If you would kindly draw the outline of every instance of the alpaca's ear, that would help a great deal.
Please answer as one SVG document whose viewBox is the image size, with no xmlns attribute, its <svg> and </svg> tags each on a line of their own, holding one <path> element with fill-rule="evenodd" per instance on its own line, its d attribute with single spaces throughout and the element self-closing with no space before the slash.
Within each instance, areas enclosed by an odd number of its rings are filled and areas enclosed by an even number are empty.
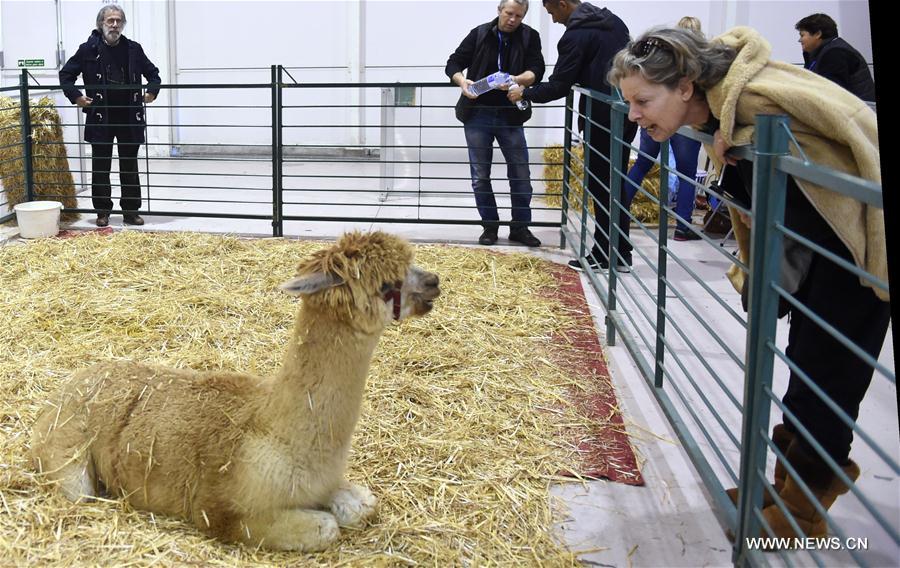
<svg viewBox="0 0 900 568">
<path fill-rule="evenodd" d="M 281 284 L 278 288 L 293 296 L 313 294 L 328 288 L 341 285 L 345 282 L 340 278 L 332 274 L 328 273 L 317 272 L 312 274 L 293 278 Z"/>
</svg>

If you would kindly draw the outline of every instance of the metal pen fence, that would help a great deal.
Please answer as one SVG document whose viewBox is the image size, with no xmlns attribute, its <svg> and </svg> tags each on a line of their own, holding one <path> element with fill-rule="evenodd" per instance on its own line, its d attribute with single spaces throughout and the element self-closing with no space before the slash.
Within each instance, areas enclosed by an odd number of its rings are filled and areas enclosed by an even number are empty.
<svg viewBox="0 0 900 568">
<path fill-rule="evenodd" d="M 273 236 L 285 235 L 285 223 L 344 222 L 481 225 L 473 201 L 467 149 L 460 124 L 453 117 L 453 103 L 460 90 L 448 83 L 296 83 L 284 67 L 272 66 L 270 83 L 161 85 L 162 93 L 178 91 L 178 104 L 149 103 L 144 109 L 148 136 L 139 156 L 142 200 L 141 215 L 152 217 L 204 217 L 268 221 Z M 94 213 L 92 145 L 83 141 L 83 114 L 60 94 L 61 85 L 32 86 L 24 72 L 20 92 L 24 100 L 55 92 L 53 106 L 61 115 L 64 137 L 60 143 L 70 151 L 67 171 L 73 174 L 78 207 L 63 209 L 67 213 Z M 557 125 L 542 125 L 534 119 L 524 126 L 530 142 L 533 227 L 557 227 L 557 209 L 542 202 L 544 182 L 557 180 L 543 178 L 545 139 L 561 147 L 562 129 Z M 37 163 L 35 171 L 26 171 L 26 200 L 60 198 L 56 181 L 43 181 L 36 192 L 33 180 L 60 172 Z M 493 153 L 493 192 L 497 199 L 502 224 L 509 224 L 510 197 L 498 151 Z M 138 85 L 106 85 L 104 90 L 137 89 Z M 559 107 L 550 106 L 534 109 L 537 116 Z M 112 187 L 122 184 L 113 166 Z M 227 99 L 222 104 L 208 104 L 211 98 Z"/>
<path fill-rule="evenodd" d="M 794 363 L 783 347 L 786 324 L 777 319 L 779 297 L 813 321 L 874 370 L 876 379 L 869 391 L 897 395 L 893 359 L 886 363 L 859 347 L 790 294 L 780 284 L 782 237 L 791 238 L 884 291 L 888 285 L 784 225 L 785 185 L 788 175 L 855 198 L 870 207 L 883 208 L 880 185 L 809 162 L 791 134 L 786 116 L 757 116 L 755 148 L 735 148 L 733 154 L 754 164 L 752 208 L 708 185 L 702 189 L 752 219 L 752 254 L 746 263 L 718 241 L 691 227 L 703 243 L 680 251 L 669 235 L 669 218 L 678 216 L 668 203 L 668 175 L 678 175 L 680 186 L 702 187 L 695 180 L 682 176 L 668 166 L 669 143 L 662 144 L 659 158 L 646 156 L 660 164 L 658 198 L 633 184 L 660 208 L 659 227 L 645 225 L 623 205 L 623 185 L 630 182 L 617 159 L 621 151 L 636 150 L 622 134 L 627 105 L 601 93 L 577 87 L 573 89 L 590 100 L 586 114 L 594 136 L 611 136 L 614 148 L 603 167 L 610 167 L 609 203 L 588 192 L 589 163 L 585 158 L 581 214 L 571 214 L 572 171 L 564 172 L 563 234 L 573 252 L 581 257 L 583 267 L 608 261 L 608 270 L 587 270 L 587 276 L 606 310 L 606 340 L 612 346 L 620 337 L 657 399 L 710 493 L 722 525 L 734 536 L 735 565 L 768 565 L 774 558 L 763 553 L 756 537 L 775 536 L 762 516 L 764 492 L 785 515 L 798 536 L 803 536 L 789 509 L 769 484 L 774 461 L 787 462 L 786 455 L 769 437 L 771 409 L 797 421 L 776 393 L 784 391 L 787 371 L 793 371 L 858 437 L 852 453 L 863 454 L 867 466 L 883 473 L 885 493 L 871 482 L 854 484 L 801 423 L 797 435 L 806 439 L 839 480 L 850 485 L 855 501 L 845 506 L 853 515 L 836 518 L 816 502 L 815 506 L 844 549 L 840 554 L 814 550 L 828 542 L 793 542 L 811 550 L 801 553 L 780 551 L 779 560 L 788 565 L 854 563 L 864 566 L 881 564 L 885 558 L 896 558 L 899 544 L 897 510 L 898 439 L 896 422 L 863 428 Z M 748 273 L 749 311 L 745 316 L 739 296 L 723 275 L 731 268 Z M 608 214 L 609 225 L 599 228 L 609 239 L 609 247 L 596 259 L 595 218 L 587 214 L 588 203 Z M 610 128 L 591 120 L 591 104 L 612 107 Z M 569 100 L 566 116 L 566 168 L 569 163 L 574 117 L 578 115 Z M 632 245 L 635 258 L 631 274 L 619 273 L 616 265 L 633 264 L 620 250 L 625 239 Z M 619 214 L 624 208 L 635 231 L 628 238 L 619 226 Z M 812 497 L 809 486 L 788 462 L 788 476 L 798 479 L 806 497 Z M 712 138 L 691 129 L 681 129 L 680 134 L 709 144 Z M 737 486 L 740 497 L 735 505 L 725 490 Z M 789 155 L 789 141 L 798 149 L 799 158 Z"/>
</svg>

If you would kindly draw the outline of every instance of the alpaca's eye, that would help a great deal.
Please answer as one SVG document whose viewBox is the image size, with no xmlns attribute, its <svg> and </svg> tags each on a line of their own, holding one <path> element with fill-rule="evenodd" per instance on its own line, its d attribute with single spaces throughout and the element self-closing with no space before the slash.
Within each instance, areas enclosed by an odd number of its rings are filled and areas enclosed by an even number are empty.
<svg viewBox="0 0 900 568">
<path fill-rule="evenodd" d="M 382 284 L 381 289 L 381 293 L 384 294 L 392 290 L 393 288 L 393 284 L 389 282 L 386 282 Z"/>
</svg>

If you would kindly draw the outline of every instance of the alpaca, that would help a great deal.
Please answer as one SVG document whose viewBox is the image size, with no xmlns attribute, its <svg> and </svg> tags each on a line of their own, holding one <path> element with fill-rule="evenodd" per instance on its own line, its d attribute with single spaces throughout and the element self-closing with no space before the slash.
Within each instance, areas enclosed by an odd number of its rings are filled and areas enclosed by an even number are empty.
<svg viewBox="0 0 900 568">
<path fill-rule="evenodd" d="M 359 526 L 376 511 L 376 497 L 365 487 L 349 484 L 344 477 L 351 437 L 358 419 L 371 358 L 383 330 L 391 320 L 428 314 L 440 292 L 437 276 L 412 265 L 412 248 L 403 240 L 381 232 L 345 234 L 334 246 L 317 252 L 300 264 L 296 277 L 282 284 L 281 289 L 303 299 L 280 371 L 274 377 L 258 377 L 239 373 L 180 370 L 125 361 L 102 363 L 78 372 L 48 405 L 35 424 L 31 448 L 37 470 L 73 501 L 105 494 L 125 498 L 134 508 L 185 518 L 205 532 L 223 540 L 276 550 L 317 551 L 339 538 L 339 526 Z"/>
</svg>

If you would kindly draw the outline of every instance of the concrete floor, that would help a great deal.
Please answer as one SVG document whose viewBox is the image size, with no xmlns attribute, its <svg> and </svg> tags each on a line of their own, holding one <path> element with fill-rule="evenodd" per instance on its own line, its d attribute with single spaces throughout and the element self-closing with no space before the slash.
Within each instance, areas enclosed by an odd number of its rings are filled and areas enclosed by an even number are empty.
<svg viewBox="0 0 900 568">
<path fill-rule="evenodd" d="M 731 564 L 731 545 L 712 510 L 712 501 L 649 387 L 623 345 L 605 348 L 624 419 L 641 462 L 646 487 L 634 487 L 603 481 L 555 486 L 552 492 L 561 498 L 569 514 L 560 527 L 563 538 L 588 566 L 726 566 Z M 288 200 L 303 204 L 288 205 L 288 214 L 335 216 L 361 215 L 376 218 L 447 217 L 478 220 L 464 180 L 450 180 L 442 190 L 459 191 L 459 195 L 416 195 L 407 183 L 381 202 L 377 187 L 338 178 L 349 170 L 366 175 L 377 175 L 377 164 L 318 164 L 288 164 L 286 174 L 315 171 L 316 193 L 296 193 Z M 743 374 L 725 352 L 708 339 L 709 332 L 673 300 L 670 304 L 673 315 L 684 313 L 683 336 L 672 333 L 672 348 L 685 367 L 670 379 L 676 381 L 702 371 L 701 362 L 721 373 L 724 389 L 707 393 L 726 428 L 701 435 L 706 426 L 695 425 L 695 436 L 705 453 L 720 446 L 724 457 L 713 468 L 726 485 L 729 468 L 737 468 L 739 454 L 726 435 L 740 436 L 740 413 L 723 402 L 729 391 L 741 400 Z M 184 212 L 211 210 L 270 213 L 265 178 L 233 178 L 243 183 L 250 179 L 257 189 L 184 190 L 184 184 L 201 185 L 197 176 L 185 176 L 190 166 L 174 161 L 155 164 L 151 159 L 150 170 L 172 172 L 168 177 L 154 173 L 153 184 L 172 184 L 172 189 L 153 188 L 150 203 L 154 210 Z M 481 229 L 476 226 L 451 225 L 286 221 L 284 235 L 308 238 L 332 238 L 349 229 L 385 229 L 417 242 L 448 242 L 473 245 Z M 877 376 L 862 407 L 860 423 L 895 460 L 900 460 L 896 385 Z M 894 527 L 900 526 L 900 480 L 864 443 L 855 443 L 853 457 L 864 468 L 858 486 Z M 866 561 L 873 566 L 900 566 L 900 548 L 879 530 L 855 497 L 845 496 L 831 510 L 849 536 L 870 537 Z M 673 243 L 673 248 L 732 309 L 742 314 L 739 298 L 724 277 L 727 260 L 707 242 Z M 670 274 L 692 306 L 734 352 L 743 355 L 744 328 L 722 314 L 706 290 L 675 267 Z M 144 230 L 163 231 L 183 230 L 271 236 L 270 221 L 215 219 L 147 215 Z M 634 273 L 623 277 L 620 284 L 631 290 L 621 304 L 622 311 L 655 305 L 657 299 L 634 285 L 639 279 L 655 292 L 655 275 L 644 259 L 636 253 Z M 559 230 L 539 227 L 533 231 L 545 245 L 536 251 L 509 245 L 503 229 L 497 249 L 531 253 L 561 264 L 572 258 L 569 251 L 559 249 Z M 228 186 L 227 175 L 260 172 L 258 164 L 215 164 L 215 185 Z M 649 258 L 656 258 L 656 243 L 648 236 L 634 230 L 635 246 Z M 601 338 L 605 334 L 601 304 L 582 275 Z M 821 554 L 820 562 L 826 565 L 848 565 L 856 562 L 843 552 Z M 889 334 L 880 361 L 894 371 L 893 342 Z M 783 364 L 776 364 L 775 393 L 784 392 L 787 374 Z M 535 210 L 534 220 L 559 221 L 559 211 Z M 804 552 L 787 556 L 796 565 L 814 565 L 816 561 Z M 698 404 L 698 393 L 685 388 L 683 406 Z M 72 228 L 93 228 L 93 215 L 84 215 Z M 255 201 L 259 203 L 213 205 L 207 201 Z M 780 321 L 779 346 L 784 347 L 786 324 Z M 765 558 L 777 566 L 785 561 L 774 554 Z M 111 226 L 121 229 L 121 216 L 113 216 Z M 369 193 L 345 193 L 338 189 L 366 189 Z M 701 346 L 698 354 L 685 347 L 690 343 Z M 451 206 L 455 209 L 429 209 L 427 205 Z M 90 199 L 80 199 L 81 207 L 90 207 Z M 293 178 L 298 190 L 304 178 Z"/>
</svg>

